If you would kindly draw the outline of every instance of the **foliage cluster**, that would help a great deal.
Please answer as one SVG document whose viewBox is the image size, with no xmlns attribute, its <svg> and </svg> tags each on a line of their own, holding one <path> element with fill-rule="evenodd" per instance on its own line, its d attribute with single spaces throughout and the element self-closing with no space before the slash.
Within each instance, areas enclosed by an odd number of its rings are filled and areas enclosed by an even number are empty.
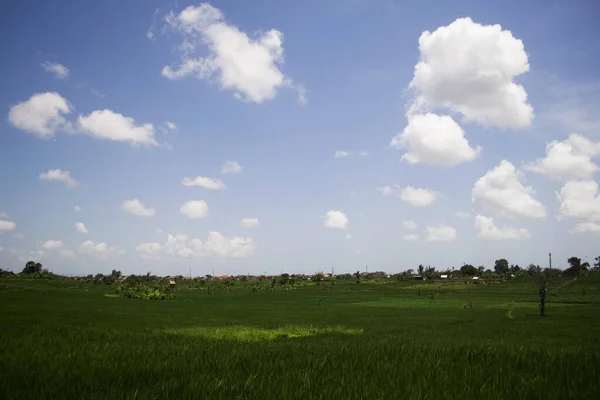
<svg viewBox="0 0 600 400">
<path fill-rule="evenodd" d="M 164 300 L 174 297 L 175 288 L 170 286 L 167 280 L 154 277 L 152 280 L 149 274 L 146 276 L 130 276 L 121 283 L 118 286 L 116 293 L 122 297 L 138 299 L 153 300 Z"/>
</svg>

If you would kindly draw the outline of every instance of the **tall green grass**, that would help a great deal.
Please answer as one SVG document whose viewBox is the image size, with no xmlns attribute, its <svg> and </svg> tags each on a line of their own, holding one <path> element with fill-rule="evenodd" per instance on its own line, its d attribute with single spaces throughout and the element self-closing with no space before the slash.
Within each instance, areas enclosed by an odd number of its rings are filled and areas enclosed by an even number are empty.
<svg viewBox="0 0 600 400">
<path fill-rule="evenodd" d="M 156 302 L 104 296 L 114 293 L 114 288 L 96 285 L 73 286 L 70 282 L 0 281 L 0 399 L 54 399 L 58 398 L 97 399 L 441 399 L 600 399 L 600 281 L 589 279 L 564 284 L 548 304 L 548 317 L 538 317 L 535 285 L 526 280 L 459 291 L 432 286 L 421 288 L 421 297 L 407 283 L 372 285 L 338 283 L 328 290 L 305 286 L 293 291 L 255 292 L 246 287 L 214 292 L 180 289 L 174 299 Z M 429 288 L 437 294 L 432 301 L 427 295 Z"/>
</svg>

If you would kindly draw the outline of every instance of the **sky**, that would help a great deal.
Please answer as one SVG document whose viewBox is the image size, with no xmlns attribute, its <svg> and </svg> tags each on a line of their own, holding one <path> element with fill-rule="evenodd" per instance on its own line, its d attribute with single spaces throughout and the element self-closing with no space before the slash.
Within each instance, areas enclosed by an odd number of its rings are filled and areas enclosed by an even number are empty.
<svg viewBox="0 0 600 400">
<path fill-rule="evenodd" d="M 600 152 L 600 29 L 596 22 L 600 7 L 596 1 L 461 1 L 327 0 L 298 2 L 269 0 L 200 2 L 144 0 L 89 2 L 74 1 L 38 2 L 34 8 L 21 1 L 8 0 L 0 4 L 1 106 L 5 117 L 0 125 L 0 268 L 19 272 L 27 260 L 39 261 L 50 270 L 60 274 L 139 273 L 169 275 L 313 273 L 319 271 L 352 272 L 359 270 L 398 272 L 423 264 L 445 269 L 469 263 L 493 268 L 494 260 L 505 257 L 511 264 L 547 266 L 550 251 L 554 267 L 564 268 L 572 255 L 591 262 L 600 250 L 600 196 L 598 175 Z"/>
</svg>

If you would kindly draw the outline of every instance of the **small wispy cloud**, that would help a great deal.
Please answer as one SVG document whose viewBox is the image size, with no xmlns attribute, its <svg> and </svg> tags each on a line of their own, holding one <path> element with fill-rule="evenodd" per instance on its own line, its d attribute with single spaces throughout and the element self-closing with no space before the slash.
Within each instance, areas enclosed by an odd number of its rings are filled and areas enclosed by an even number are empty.
<svg viewBox="0 0 600 400">
<path fill-rule="evenodd" d="M 233 174 L 241 172 L 244 168 L 236 161 L 226 161 L 221 167 L 221 173 L 224 174 Z"/>
<path fill-rule="evenodd" d="M 343 158 L 348 157 L 352 154 L 351 153 L 343 150 L 338 150 L 333 154 L 333 158 Z"/>
<path fill-rule="evenodd" d="M 66 187 L 71 188 L 75 187 L 79 184 L 76 180 L 72 178 L 69 171 L 63 171 L 60 169 L 55 169 L 51 170 L 46 171 L 48 172 L 43 172 L 38 175 L 41 180 L 52 181 L 59 181 L 64 183 Z"/>
<path fill-rule="evenodd" d="M 70 73 L 69 69 L 65 66 L 61 64 L 57 63 L 52 63 L 47 61 L 41 64 L 42 68 L 51 73 L 54 74 L 55 77 L 59 79 L 64 79 L 68 78 Z"/>
</svg>

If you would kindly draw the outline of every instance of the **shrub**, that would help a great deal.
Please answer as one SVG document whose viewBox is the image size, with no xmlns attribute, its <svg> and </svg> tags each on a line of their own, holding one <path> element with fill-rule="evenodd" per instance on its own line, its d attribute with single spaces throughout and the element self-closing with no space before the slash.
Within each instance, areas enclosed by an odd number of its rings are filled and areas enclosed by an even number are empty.
<svg viewBox="0 0 600 400">
<path fill-rule="evenodd" d="M 171 288 L 166 281 L 162 281 L 158 280 L 149 282 L 129 281 L 125 280 L 117 289 L 117 294 L 122 297 L 151 300 L 162 300 L 174 297 L 174 288 Z"/>
</svg>

